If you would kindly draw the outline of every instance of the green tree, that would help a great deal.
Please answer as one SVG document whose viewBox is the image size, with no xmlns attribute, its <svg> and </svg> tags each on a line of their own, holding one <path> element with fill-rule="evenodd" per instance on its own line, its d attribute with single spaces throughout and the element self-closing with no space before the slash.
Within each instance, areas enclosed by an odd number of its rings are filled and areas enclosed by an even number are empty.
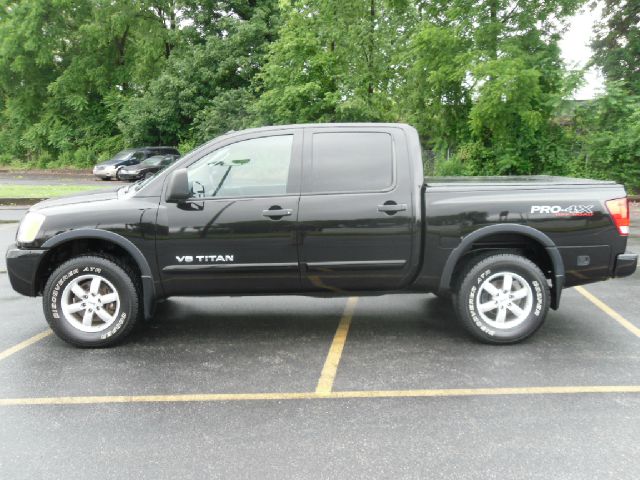
<svg viewBox="0 0 640 480">
<path fill-rule="evenodd" d="M 61 162 L 88 165 L 124 146 L 147 141 L 169 143 L 215 131 L 215 121 L 202 113 L 205 109 L 215 117 L 219 108 L 228 124 L 243 125 L 230 115 L 229 109 L 250 101 L 247 88 L 261 65 L 265 43 L 271 41 L 277 32 L 276 0 L 231 0 L 227 1 L 205 0 L 28 0 L 22 1 L 0 0 L 0 139 L 7 154 L 28 159 L 57 159 Z M 220 122 L 219 129 L 227 128 Z"/>
<path fill-rule="evenodd" d="M 236 15 L 232 13 L 217 19 L 214 26 L 208 22 L 208 34 L 194 43 L 189 43 L 180 48 L 175 49 L 161 74 L 152 79 L 145 91 L 128 99 L 120 113 L 119 125 L 129 141 L 141 143 L 175 143 L 192 140 L 203 141 L 231 129 L 243 128 L 251 122 L 247 106 L 256 100 L 250 88 L 253 78 L 262 66 L 267 44 L 272 36 L 277 10 L 275 1 L 267 2 L 251 9 L 243 2 L 236 2 L 242 7 Z"/>
<path fill-rule="evenodd" d="M 603 0 L 602 5 L 603 11 L 601 20 L 596 24 L 595 37 L 592 43 L 593 54 L 592 63 L 600 67 L 606 79 L 613 81 L 620 82 L 615 88 L 622 87 L 635 94 L 640 94 L 640 71 L 637 67 L 640 63 L 640 3 L 636 1 Z"/>
<path fill-rule="evenodd" d="M 259 77 L 258 86 L 261 96 L 256 109 L 263 123 L 281 123 L 339 121 L 382 121 L 396 118 L 396 100 L 394 92 L 401 81 L 400 66 L 395 63 L 396 52 L 402 49 L 407 40 L 413 17 L 409 2 L 373 0 L 353 2 L 333 0 L 293 0 L 283 6 L 283 23 L 278 40 L 270 46 L 268 60 Z"/>
<path fill-rule="evenodd" d="M 582 2 L 578 0 L 557 0 L 541 2 L 513 2 L 505 0 L 442 0 L 420 3 L 422 23 L 410 43 L 404 112 L 419 127 L 422 135 L 436 152 L 445 171 L 479 174 L 500 174 L 558 172 L 566 160 L 562 128 L 554 122 L 555 114 L 563 99 L 575 86 L 576 79 L 565 70 L 558 47 L 560 22 L 575 11 Z M 453 151 L 454 157 L 451 163 L 444 162 Z"/>
<path fill-rule="evenodd" d="M 616 180 L 624 184 L 635 192 L 640 191 L 640 95 L 629 94 L 625 81 L 609 81 L 606 86 L 606 90 L 602 95 L 578 108 L 575 117 L 575 126 L 578 151 L 571 165 L 571 173 L 580 176 Z"/>
</svg>

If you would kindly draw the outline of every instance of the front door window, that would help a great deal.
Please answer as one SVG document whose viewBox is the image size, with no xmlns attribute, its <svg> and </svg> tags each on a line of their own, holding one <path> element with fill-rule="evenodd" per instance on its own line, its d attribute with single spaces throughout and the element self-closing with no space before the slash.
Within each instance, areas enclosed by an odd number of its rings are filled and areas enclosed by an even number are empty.
<svg viewBox="0 0 640 480">
<path fill-rule="evenodd" d="M 221 148 L 205 156 L 189 168 L 188 175 L 194 198 L 202 198 L 257 197 L 262 196 L 283 195 L 287 194 L 287 186 L 293 141 L 293 135 L 281 135 L 252 139 L 238 142 Z"/>
</svg>

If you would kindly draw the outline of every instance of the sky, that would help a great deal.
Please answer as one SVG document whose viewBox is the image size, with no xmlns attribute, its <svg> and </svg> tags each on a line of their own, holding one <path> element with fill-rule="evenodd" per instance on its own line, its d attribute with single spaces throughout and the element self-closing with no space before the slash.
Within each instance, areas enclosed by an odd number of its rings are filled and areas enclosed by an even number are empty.
<svg viewBox="0 0 640 480">
<path fill-rule="evenodd" d="M 595 21 L 600 17 L 601 11 L 600 7 L 594 10 L 587 7 L 584 8 L 571 18 L 568 23 L 568 28 L 564 34 L 560 44 L 564 61 L 571 68 L 583 68 L 589 60 L 592 54 L 589 44 L 593 33 L 593 26 Z M 591 99 L 603 87 L 603 79 L 601 74 L 597 69 L 592 68 L 585 74 L 585 82 L 582 88 L 575 92 L 574 98 L 579 99 Z"/>
</svg>

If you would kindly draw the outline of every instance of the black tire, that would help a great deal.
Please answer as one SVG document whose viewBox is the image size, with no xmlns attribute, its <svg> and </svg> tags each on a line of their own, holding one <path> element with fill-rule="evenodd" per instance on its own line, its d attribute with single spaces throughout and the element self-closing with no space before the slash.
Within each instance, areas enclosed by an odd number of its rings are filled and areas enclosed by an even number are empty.
<svg viewBox="0 0 640 480">
<path fill-rule="evenodd" d="M 550 291 L 546 278 L 538 266 L 528 259 L 519 255 L 502 253 L 479 256 L 471 259 L 461 272 L 454 287 L 454 304 L 458 317 L 466 329 L 476 338 L 483 342 L 493 344 L 510 344 L 520 342 L 535 333 L 544 323 L 550 304 Z M 504 289 L 507 277 L 511 277 L 513 283 L 508 292 Z M 481 304 L 490 307 L 489 311 L 481 312 Z M 519 296 L 517 291 L 527 295 L 523 298 L 514 299 Z M 488 290 L 496 293 L 492 295 Z"/>
<path fill-rule="evenodd" d="M 58 267 L 49 277 L 45 286 L 43 296 L 43 304 L 46 320 L 56 335 L 68 343 L 80 347 L 105 347 L 114 345 L 123 340 L 133 328 L 141 316 L 140 285 L 134 272 L 125 264 L 112 257 L 95 255 L 87 255 L 70 259 Z M 89 288 L 91 280 L 97 277 L 101 278 L 100 289 L 97 294 L 97 298 L 88 299 L 82 306 L 88 305 L 93 308 L 85 308 L 75 313 L 69 314 L 63 312 L 62 303 L 72 301 L 77 305 L 85 301 L 70 289 L 76 285 L 86 290 L 87 295 L 91 295 Z M 114 289 L 119 300 L 106 304 L 98 303 L 101 296 L 108 294 L 112 295 Z M 113 318 L 112 323 L 102 320 L 99 316 L 98 309 L 108 313 Z M 83 315 L 88 310 L 93 313 L 87 326 L 81 325 Z M 83 327 L 93 331 L 82 331 Z"/>
<path fill-rule="evenodd" d="M 121 181 L 122 179 L 120 177 L 120 170 L 122 169 L 117 169 L 115 174 L 115 178 L 116 180 Z"/>
</svg>

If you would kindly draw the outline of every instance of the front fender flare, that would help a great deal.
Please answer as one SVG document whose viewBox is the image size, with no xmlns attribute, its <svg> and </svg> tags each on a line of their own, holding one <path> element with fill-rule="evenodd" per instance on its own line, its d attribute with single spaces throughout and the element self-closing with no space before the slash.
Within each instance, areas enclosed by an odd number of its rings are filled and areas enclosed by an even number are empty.
<svg viewBox="0 0 640 480">
<path fill-rule="evenodd" d="M 69 241 L 81 239 L 97 239 L 111 242 L 122 248 L 130 254 L 138 266 L 141 273 L 144 314 L 146 319 L 152 317 L 155 305 L 155 299 L 157 298 L 155 285 L 151 269 L 147 260 L 140 250 L 131 241 L 116 233 L 105 230 L 90 228 L 81 228 L 64 232 L 54 236 L 47 240 L 42 246 L 43 249 L 50 249 Z"/>
</svg>

